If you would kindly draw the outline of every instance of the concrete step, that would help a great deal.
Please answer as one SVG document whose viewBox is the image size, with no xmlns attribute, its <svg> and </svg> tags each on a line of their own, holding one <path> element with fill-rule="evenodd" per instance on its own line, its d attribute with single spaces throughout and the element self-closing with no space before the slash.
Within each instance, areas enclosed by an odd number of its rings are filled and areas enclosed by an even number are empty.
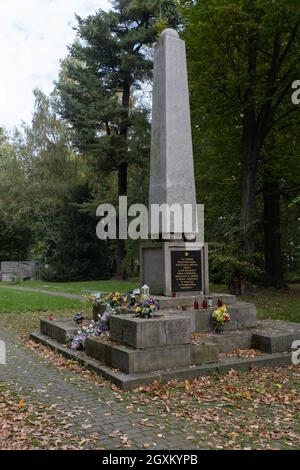
<svg viewBox="0 0 300 470">
<path fill-rule="evenodd" d="M 132 374 L 152 371 L 169 369 L 191 365 L 191 344 L 178 344 L 174 346 L 167 346 L 148 349 L 135 349 L 110 341 L 104 341 L 99 338 L 92 337 L 87 339 L 86 350 L 87 355 L 96 359 L 115 369 L 117 369 L 128 374 Z"/>
<path fill-rule="evenodd" d="M 196 295 L 194 296 L 179 296 L 175 298 L 171 297 L 159 296 L 155 296 L 155 299 L 159 302 L 161 311 L 162 310 L 175 309 L 179 307 L 185 306 L 190 308 L 194 306 L 195 296 L 198 301 L 201 307 L 204 297 L 208 298 L 208 296 L 202 296 Z M 227 305 L 234 305 L 237 301 L 236 296 L 228 294 L 220 293 L 211 293 L 210 295 L 213 299 L 213 304 L 215 308 L 218 304 L 218 300 L 222 299 L 223 303 Z"/>
<path fill-rule="evenodd" d="M 68 359 L 73 359 L 87 368 L 101 375 L 110 380 L 120 388 L 124 390 L 131 390 L 143 385 L 147 385 L 157 381 L 166 383 L 171 380 L 176 380 L 180 381 L 187 380 L 192 380 L 197 377 L 204 376 L 214 373 L 215 374 L 226 373 L 232 369 L 244 371 L 249 371 L 254 367 L 258 368 L 267 367 L 281 367 L 291 365 L 291 353 L 264 354 L 261 356 L 242 359 L 230 358 L 225 359 L 212 363 L 193 366 L 182 367 L 164 371 L 153 371 L 135 374 L 126 374 L 110 367 L 93 358 L 89 358 L 86 354 L 80 351 L 74 351 L 67 348 L 55 340 L 39 333 L 31 333 L 30 338 L 35 341 L 45 345 L 58 352 Z"/>
<path fill-rule="evenodd" d="M 42 334 L 50 337 L 62 344 L 66 344 L 69 340 L 71 335 L 75 335 L 78 330 L 78 328 L 73 320 L 69 319 L 63 319 L 59 320 L 52 320 L 54 321 L 46 320 L 41 320 L 40 325 L 40 329 Z"/>
<path fill-rule="evenodd" d="M 226 305 L 232 321 L 224 325 L 225 331 L 244 330 L 242 329 L 257 328 L 256 306 L 252 304 L 244 302 L 238 302 L 231 305 Z M 166 311 L 167 315 L 172 315 L 176 314 L 190 318 L 192 323 L 192 332 L 211 332 L 214 328 L 211 317 L 216 307 L 204 311 L 201 309 L 198 311 L 191 309 L 184 311 L 180 309 L 171 309 Z"/>
<path fill-rule="evenodd" d="M 259 323 L 259 328 L 253 333 L 252 340 L 253 347 L 267 353 L 272 354 L 292 351 L 294 342 L 300 340 L 300 324 L 296 323 L 291 323 L 283 321 L 267 320 Z"/>
</svg>

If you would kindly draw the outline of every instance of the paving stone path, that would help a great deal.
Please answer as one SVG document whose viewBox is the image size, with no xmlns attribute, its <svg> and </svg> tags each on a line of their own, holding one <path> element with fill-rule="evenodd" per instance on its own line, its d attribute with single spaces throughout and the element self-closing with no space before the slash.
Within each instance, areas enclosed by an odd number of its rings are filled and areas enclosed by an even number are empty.
<svg viewBox="0 0 300 470">
<path fill-rule="evenodd" d="M 111 449 L 123 449 L 119 435 L 115 438 L 111 437 L 112 433 L 118 431 L 123 435 L 127 435 L 134 449 L 143 449 L 145 443 L 150 444 L 151 449 L 176 449 L 184 450 L 197 448 L 197 443 L 186 439 L 192 434 L 191 424 L 182 419 L 161 413 L 159 409 L 153 414 L 153 407 L 142 404 L 129 411 L 130 399 L 117 400 L 109 387 L 100 387 L 95 384 L 86 383 L 80 376 L 71 370 L 58 368 L 19 342 L 14 332 L 5 330 L 0 324 L 0 339 L 6 342 L 7 352 L 7 362 L 5 366 L 0 365 L 0 381 L 9 387 L 13 391 L 18 391 L 30 403 L 57 404 L 58 416 L 64 415 L 72 426 L 70 430 L 82 438 L 95 433 L 99 436 L 99 441 L 95 443 L 96 448 Z M 154 427 L 145 427 L 140 424 L 147 417 Z M 159 429 L 161 425 L 165 426 L 163 430 Z M 163 437 L 157 437 L 161 433 Z"/>
</svg>

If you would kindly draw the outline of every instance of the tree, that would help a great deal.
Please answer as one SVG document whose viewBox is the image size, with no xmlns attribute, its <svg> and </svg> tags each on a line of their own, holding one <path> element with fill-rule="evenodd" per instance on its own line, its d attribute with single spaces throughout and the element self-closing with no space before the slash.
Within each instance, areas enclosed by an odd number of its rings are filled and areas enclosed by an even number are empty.
<svg viewBox="0 0 300 470">
<path fill-rule="evenodd" d="M 160 16 L 162 7 L 167 3 L 165 11 L 170 12 L 170 2 L 134 0 L 118 0 L 113 2 L 113 10 L 107 12 L 101 11 L 84 19 L 77 16 L 77 39 L 69 49 L 70 55 L 62 64 L 57 90 L 60 97 L 60 113 L 72 125 L 74 142 L 78 149 L 92 159 L 96 171 L 106 174 L 117 171 L 118 179 L 117 196 L 128 195 L 128 169 L 130 165 L 145 165 L 145 152 L 138 154 L 136 144 L 139 140 L 139 132 L 148 127 L 148 119 L 147 110 L 137 106 L 135 102 L 135 92 L 141 88 L 144 81 L 151 77 L 152 64 L 150 47 L 156 39 L 156 21 Z M 121 279 L 127 276 L 125 264 L 126 252 L 124 240 L 117 240 L 117 277 Z"/>
<path fill-rule="evenodd" d="M 288 127 L 284 126 L 281 132 L 272 134 L 265 145 L 260 178 L 261 182 L 263 197 L 264 248 L 265 258 L 265 272 L 264 285 L 269 287 L 282 288 L 286 287 L 284 275 L 285 263 L 285 252 L 288 245 L 285 234 L 287 227 L 281 220 L 285 211 L 289 218 L 289 226 L 294 227 L 292 239 L 288 239 L 293 243 L 288 249 L 289 253 L 292 245 L 297 243 L 297 226 L 298 225 L 296 210 L 291 218 L 292 210 L 289 206 L 291 201 L 299 194 L 300 186 L 299 150 L 298 123 L 296 118 L 293 126 L 291 121 Z"/>
<path fill-rule="evenodd" d="M 55 240 L 48 240 L 46 253 L 47 257 L 47 266 L 43 272 L 43 276 L 46 280 L 62 282 L 77 281 L 84 281 L 94 279 L 109 279 L 112 275 L 113 262 L 110 250 L 110 246 L 106 243 L 97 239 L 95 228 L 97 222 L 95 215 L 91 216 L 88 211 L 83 209 L 83 205 L 91 200 L 92 195 L 89 184 L 85 182 L 72 187 L 69 193 L 65 194 L 62 202 L 64 207 L 57 215 L 60 228 Z"/>
<path fill-rule="evenodd" d="M 110 247 L 96 238 L 96 217 L 90 215 L 85 206 L 90 202 L 92 195 L 90 186 L 87 182 L 89 170 L 84 159 L 75 153 L 70 144 L 70 131 L 64 122 L 59 119 L 53 108 L 53 100 L 38 89 L 34 91 L 35 107 L 31 125 L 24 125 L 22 129 L 16 132 L 9 145 L 12 161 L 14 161 L 19 174 L 15 171 L 16 184 L 12 185 L 14 175 L 9 175 L 6 180 L 8 186 L 19 192 L 12 197 L 14 205 L 18 203 L 17 194 L 22 204 L 23 213 L 30 215 L 30 255 L 43 262 L 47 267 L 43 273 L 47 280 L 59 281 L 83 280 L 109 277 L 111 273 L 112 259 Z M 10 232 L 14 226 L 11 220 L 9 226 Z M 17 219 L 16 214 L 12 214 L 13 220 Z M 20 231 L 20 237 L 25 232 Z M 12 244 L 17 245 L 15 239 Z"/>
<path fill-rule="evenodd" d="M 5 131 L 0 128 L 0 261 L 15 261 L 26 260 L 30 250 L 33 239 L 33 235 L 31 225 L 31 216 L 26 203 L 26 198 L 28 194 L 28 187 L 24 172 L 22 162 L 18 159 L 13 145 Z"/>
<path fill-rule="evenodd" d="M 83 162 L 78 159 L 71 148 L 69 132 L 65 125 L 54 112 L 51 99 L 42 92 L 34 89 L 35 107 L 31 125 L 24 125 L 14 136 L 12 141 L 18 161 L 22 163 L 24 177 L 27 183 L 26 197 L 24 203 L 31 215 L 31 226 L 36 241 L 33 248 L 35 256 L 43 261 L 45 248 L 50 240 L 54 243 L 60 231 L 60 224 L 57 216 L 63 209 L 64 199 L 74 185 L 84 180 Z"/>
<path fill-rule="evenodd" d="M 258 176 L 269 140 L 282 131 L 295 125 L 294 115 L 298 108 L 291 103 L 291 84 L 300 74 L 298 60 L 300 49 L 300 4 L 294 0 L 287 2 L 283 0 L 203 0 L 183 2 L 183 11 L 191 72 L 191 82 L 192 94 L 196 99 L 192 106 L 197 106 L 204 111 L 205 118 L 217 116 L 216 121 L 220 121 L 220 116 L 230 119 L 233 139 L 239 134 L 239 144 L 236 148 L 240 166 L 240 216 L 239 257 L 250 266 L 254 263 L 257 220 L 256 204 Z M 235 290 L 239 292 L 252 292 L 250 272 L 239 275 L 238 287 L 235 282 Z M 228 135 L 226 141 L 233 140 Z"/>
</svg>

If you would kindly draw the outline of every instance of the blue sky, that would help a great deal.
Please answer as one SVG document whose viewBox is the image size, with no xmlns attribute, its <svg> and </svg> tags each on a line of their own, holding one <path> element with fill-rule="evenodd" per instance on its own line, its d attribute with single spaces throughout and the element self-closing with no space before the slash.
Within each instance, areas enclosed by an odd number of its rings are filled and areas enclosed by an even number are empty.
<svg viewBox="0 0 300 470">
<path fill-rule="evenodd" d="M 30 122 L 33 108 L 33 98 L 32 91 L 34 87 L 40 87 L 45 93 L 49 93 L 53 87 L 53 81 L 57 79 L 60 59 L 67 55 L 67 45 L 73 41 L 75 34 L 72 28 L 76 23 L 74 16 L 75 12 L 82 16 L 93 13 L 100 8 L 107 10 L 110 3 L 106 0 L 0 0 L 0 124 L 11 130 L 15 125 L 19 125 L 21 121 Z"/>
</svg>

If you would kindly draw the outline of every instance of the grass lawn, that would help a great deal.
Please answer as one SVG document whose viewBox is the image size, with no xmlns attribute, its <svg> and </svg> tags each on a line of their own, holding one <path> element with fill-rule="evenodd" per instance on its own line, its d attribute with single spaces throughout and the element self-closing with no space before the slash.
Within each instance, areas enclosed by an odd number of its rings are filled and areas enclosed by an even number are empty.
<svg viewBox="0 0 300 470">
<path fill-rule="evenodd" d="M 300 284 L 294 284 L 289 286 L 289 289 L 278 291 L 274 289 L 258 289 L 255 297 L 243 297 L 242 300 L 254 303 L 257 308 L 258 319 L 274 319 L 295 322 L 300 322 Z"/>
<path fill-rule="evenodd" d="M 30 311 L 33 312 L 39 312 L 52 310 L 54 311 L 68 309 L 80 309 L 82 304 L 80 300 L 74 299 L 68 299 L 61 297 L 49 296 L 44 294 L 20 291 L 10 288 L 4 288 L 0 287 L 0 313 L 17 313 Z"/>
<path fill-rule="evenodd" d="M 0 286 L 0 319 L 6 326 L 14 329 L 21 333 L 27 333 L 38 328 L 40 318 L 47 318 L 50 312 L 53 312 L 55 317 L 71 317 L 76 311 L 83 310 L 86 306 L 76 299 L 67 299 L 62 297 L 50 296 L 36 292 L 29 292 L 17 290 Z M 287 290 L 281 291 L 277 291 L 270 289 L 257 289 L 256 296 L 252 297 L 242 297 L 241 300 L 252 302 L 257 306 L 258 319 L 279 319 L 296 322 L 300 322 L 300 284 L 294 284 Z M 46 283 L 43 281 L 24 282 L 14 287 L 29 288 L 37 288 L 45 290 L 79 294 L 86 290 L 95 290 L 106 291 L 117 290 L 121 292 L 125 292 L 139 285 L 137 278 L 132 280 L 122 282 L 113 280 L 107 281 L 98 281 L 71 283 Z M 212 291 L 219 292 L 225 290 L 224 286 L 212 286 Z"/>
<path fill-rule="evenodd" d="M 126 292 L 132 289 L 139 287 L 139 281 L 137 278 L 126 281 L 117 281 L 113 279 L 105 281 L 98 281 L 76 282 L 60 283 L 41 281 L 26 281 L 19 284 L 19 287 L 30 288 L 36 288 L 44 290 L 64 292 L 67 293 L 81 294 L 85 291 L 94 291 L 109 292 L 117 290 L 121 292 Z"/>
<path fill-rule="evenodd" d="M 50 313 L 53 313 L 55 318 L 71 318 L 75 312 L 82 310 L 84 306 L 80 300 L 74 299 L 69 299 L 32 292 L 19 291 L 11 288 L 6 288 L 0 287 L 0 326 L 15 331 L 19 334 L 28 334 L 33 331 L 39 329 L 40 319 L 47 319 Z"/>
<path fill-rule="evenodd" d="M 289 289 L 278 291 L 271 289 L 264 289 L 258 288 L 254 297 L 243 297 L 239 300 L 250 302 L 256 304 L 259 319 L 280 319 L 288 321 L 300 322 L 300 284 L 292 284 Z M 17 312 L 28 311 L 40 311 L 52 309 L 55 310 L 69 308 L 76 308 L 80 307 L 80 302 L 57 297 L 45 297 L 45 295 L 32 293 L 24 293 L 1 288 L 0 289 L 0 312 L 5 311 L 13 311 Z M 97 281 L 62 283 L 48 283 L 44 281 L 26 281 L 15 287 L 34 288 L 45 290 L 77 294 L 81 294 L 85 291 L 100 291 L 107 292 L 116 290 L 122 292 L 126 292 L 139 286 L 139 279 L 132 279 L 128 281 L 117 281 L 113 279 L 106 281 Z M 215 292 L 224 292 L 226 287 L 218 285 L 212 285 L 211 290 Z"/>
</svg>

